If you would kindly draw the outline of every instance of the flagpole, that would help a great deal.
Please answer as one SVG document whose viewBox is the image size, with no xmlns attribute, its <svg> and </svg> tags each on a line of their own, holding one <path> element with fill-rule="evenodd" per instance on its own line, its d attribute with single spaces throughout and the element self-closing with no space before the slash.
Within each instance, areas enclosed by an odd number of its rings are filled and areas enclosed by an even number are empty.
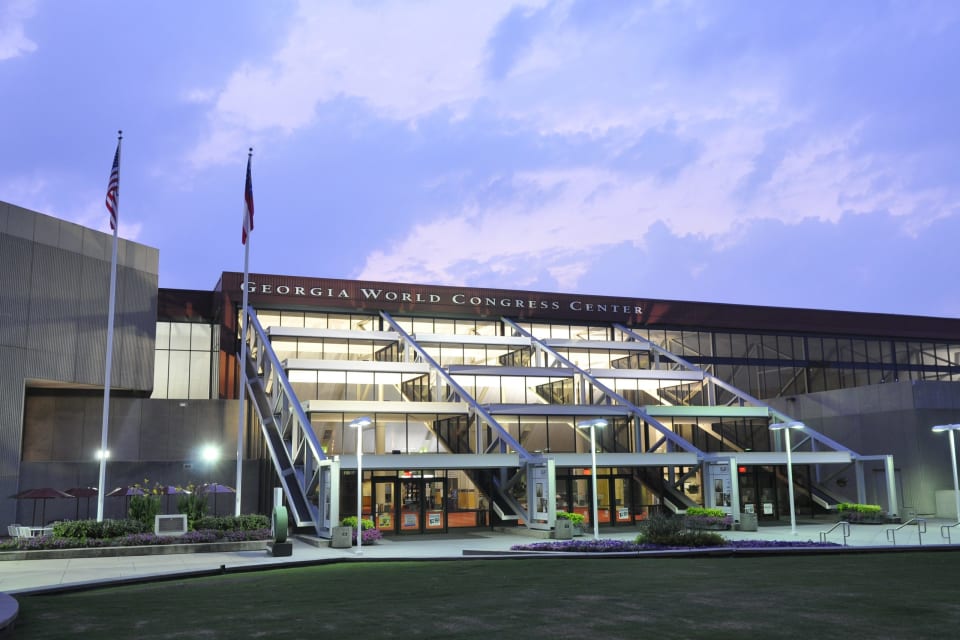
<svg viewBox="0 0 960 640">
<path fill-rule="evenodd" d="M 116 281 L 118 246 L 119 208 L 119 166 L 122 137 L 122 129 L 118 133 L 117 148 L 107 196 L 107 206 L 111 213 L 111 225 L 113 232 L 107 331 L 107 343 L 105 361 L 104 392 L 101 435 L 101 446 L 98 453 L 99 467 L 97 521 L 102 522 L 104 518 L 104 496 L 106 492 L 106 466 L 108 455 L 108 436 L 110 393 L 112 381 L 112 361 L 116 291 Z M 113 209 L 109 209 L 111 200 Z"/>
<path fill-rule="evenodd" d="M 247 176 L 246 180 L 243 224 L 244 252 L 244 277 L 242 283 L 241 334 L 241 347 L 239 364 L 240 376 L 238 432 L 237 439 L 237 459 L 235 505 L 235 516 L 241 516 L 242 492 L 242 473 L 244 446 L 244 424 L 246 377 L 247 331 L 247 320 L 249 265 L 249 249 L 252 241 L 253 215 L 252 189 L 251 178 L 252 146 L 248 154 Z"/>
</svg>

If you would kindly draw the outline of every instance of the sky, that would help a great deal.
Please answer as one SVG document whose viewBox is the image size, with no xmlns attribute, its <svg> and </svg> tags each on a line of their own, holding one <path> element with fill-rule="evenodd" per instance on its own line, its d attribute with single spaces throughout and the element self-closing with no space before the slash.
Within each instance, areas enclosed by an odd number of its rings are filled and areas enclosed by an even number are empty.
<svg viewBox="0 0 960 640">
<path fill-rule="evenodd" d="M 952 317 L 960 317 L 960 82 L 960 4 L 951 0 L 743 0 L 493 0 L 475 1 L 111 0 L 0 0 L 0 200 L 109 232 L 104 197 L 119 128 L 124 131 L 120 177 L 120 236 L 160 249 L 160 287 L 211 290 L 222 271 L 243 271 L 242 210 L 247 151 L 251 146 L 255 228 L 250 243 L 250 272 L 259 273 Z"/>
</svg>

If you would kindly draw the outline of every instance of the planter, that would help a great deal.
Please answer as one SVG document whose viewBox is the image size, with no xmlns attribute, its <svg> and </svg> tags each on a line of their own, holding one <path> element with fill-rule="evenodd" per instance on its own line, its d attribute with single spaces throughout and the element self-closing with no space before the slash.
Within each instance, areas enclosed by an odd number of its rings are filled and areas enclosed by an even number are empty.
<svg viewBox="0 0 960 640">
<path fill-rule="evenodd" d="M 345 526 L 334 526 L 332 529 L 332 536 L 330 542 L 330 546 L 334 548 L 349 548 L 353 546 L 353 535 L 354 531 L 353 527 Z"/>
<path fill-rule="evenodd" d="M 845 521 L 851 524 L 873 524 L 877 525 L 886 524 L 887 520 L 885 516 L 863 516 L 856 514 L 843 514 L 839 516 L 838 521 Z"/>
<path fill-rule="evenodd" d="M 693 516 L 688 516 L 684 517 L 684 528 L 688 530 L 697 530 L 720 531 L 731 529 L 732 523 L 732 518 L 728 516 L 717 517 L 713 516 L 704 516 L 697 515 Z"/>
<path fill-rule="evenodd" d="M 573 526 L 570 520 L 566 519 L 557 519 L 555 522 L 555 527 L 553 537 L 559 540 L 565 540 L 572 539 L 573 535 Z"/>
</svg>

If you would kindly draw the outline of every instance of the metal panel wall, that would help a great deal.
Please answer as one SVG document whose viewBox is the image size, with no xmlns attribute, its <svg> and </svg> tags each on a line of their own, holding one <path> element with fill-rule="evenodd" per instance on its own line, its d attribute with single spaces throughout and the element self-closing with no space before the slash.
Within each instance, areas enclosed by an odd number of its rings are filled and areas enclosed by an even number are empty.
<svg viewBox="0 0 960 640">
<path fill-rule="evenodd" d="M 25 387 L 35 383 L 103 387 L 112 236 L 0 201 L 0 387 L 0 495 L 10 495 L 19 489 Z M 158 271 L 158 250 L 125 240 L 119 241 L 112 387 L 148 394 L 153 383 L 153 352 L 156 322 Z M 12 523 L 15 501 L 0 500 L 0 524 Z"/>
</svg>

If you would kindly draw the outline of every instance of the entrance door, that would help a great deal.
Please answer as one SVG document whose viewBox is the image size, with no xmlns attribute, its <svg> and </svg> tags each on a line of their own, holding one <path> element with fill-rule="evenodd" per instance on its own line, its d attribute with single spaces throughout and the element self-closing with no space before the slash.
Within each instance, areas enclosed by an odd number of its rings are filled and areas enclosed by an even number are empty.
<svg viewBox="0 0 960 640">
<path fill-rule="evenodd" d="M 434 532 L 447 533 L 447 480 L 443 478 L 383 478 L 375 480 L 375 485 L 385 485 L 380 488 L 375 487 L 376 495 L 388 495 L 393 497 L 392 501 L 377 504 L 376 526 L 384 533 L 415 534 Z"/>
<path fill-rule="evenodd" d="M 597 476 L 597 492 L 598 522 L 602 525 L 632 524 L 640 512 L 640 508 L 635 508 L 632 479 L 629 475 Z M 592 484 L 590 476 L 562 475 L 557 477 L 557 509 L 582 514 L 585 519 L 584 527 L 592 527 Z"/>
<path fill-rule="evenodd" d="M 382 478 L 374 477 L 373 482 L 373 494 L 376 498 L 373 504 L 373 518 L 375 527 L 385 534 L 396 532 L 397 520 L 397 511 L 395 498 L 398 494 L 398 483 L 396 478 Z"/>
</svg>

